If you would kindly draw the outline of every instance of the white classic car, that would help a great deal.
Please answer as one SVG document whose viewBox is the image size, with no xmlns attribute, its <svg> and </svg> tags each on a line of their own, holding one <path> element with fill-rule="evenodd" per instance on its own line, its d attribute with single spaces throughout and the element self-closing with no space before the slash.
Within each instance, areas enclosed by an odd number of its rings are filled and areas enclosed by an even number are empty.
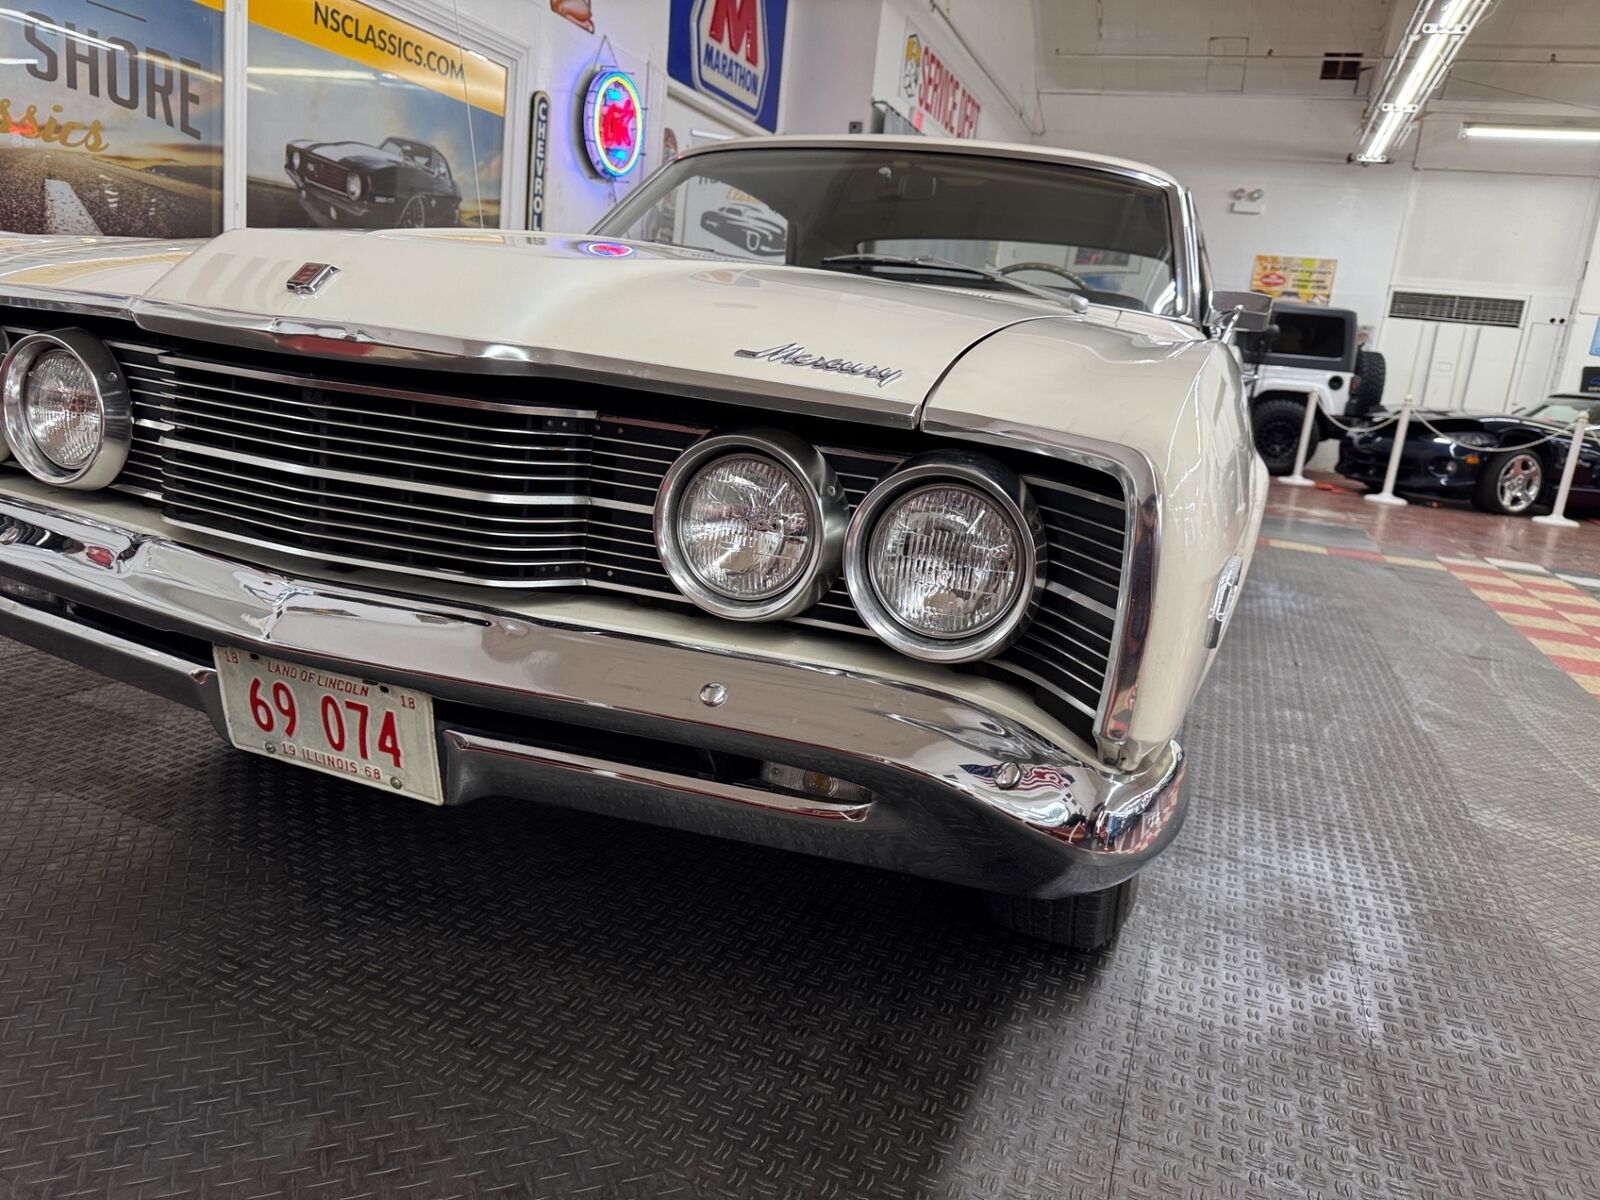
<svg viewBox="0 0 1600 1200">
<path fill-rule="evenodd" d="M 0 247 L 0 325 L 10 346 L 0 370 L 7 462 L 0 464 L 0 633 L 200 709 L 235 747 L 437 805 L 516 796 L 909 872 L 980 889 L 1004 924 L 1083 949 L 1109 941 L 1129 910 L 1139 869 L 1171 842 L 1184 818 L 1179 728 L 1225 629 L 1257 535 L 1267 478 L 1252 446 L 1233 330 L 1265 326 L 1264 298 L 1211 292 L 1190 196 L 1163 172 L 1133 163 L 1029 147 L 882 138 L 773 138 L 698 148 L 655 173 L 585 238 L 490 230 L 354 232 L 238 229 L 201 244 L 17 238 Z M 782 262 L 706 231 L 702 217 L 729 202 L 755 207 L 782 232 Z"/>
</svg>

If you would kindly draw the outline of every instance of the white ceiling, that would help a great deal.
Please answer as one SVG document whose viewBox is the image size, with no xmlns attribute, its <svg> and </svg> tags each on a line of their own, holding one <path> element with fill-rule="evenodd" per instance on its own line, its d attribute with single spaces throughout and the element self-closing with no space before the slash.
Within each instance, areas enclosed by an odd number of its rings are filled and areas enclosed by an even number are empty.
<svg viewBox="0 0 1600 1200">
<path fill-rule="evenodd" d="M 1043 92 L 1272 95 L 1342 99 L 1367 96 L 1414 9 L 1416 0 L 1036 0 L 1039 86 Z M 1600 0 L 1500 0 L 1485 21 L 1472 33 L 1442 94 L 1452 99 L 1494 101 L 1560 101 L 1600 118 Z M 1353 52 L 1363 56 L 1358 80 L 1322 80 L 1324 55 Z"/>
</svg>

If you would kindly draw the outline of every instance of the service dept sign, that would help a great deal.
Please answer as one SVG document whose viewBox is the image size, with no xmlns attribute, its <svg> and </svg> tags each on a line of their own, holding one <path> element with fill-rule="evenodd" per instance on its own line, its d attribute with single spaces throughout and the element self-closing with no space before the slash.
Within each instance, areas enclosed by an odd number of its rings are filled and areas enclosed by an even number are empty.
<svg viewBox="0 0 1600 1200">
<path fill-rule="evenodd" d="M 788 0 L 672 0 L 668 56 L 669 73 L 675 80 L 724 103 L 769 131 L 776 130 Z"/>
</svg>

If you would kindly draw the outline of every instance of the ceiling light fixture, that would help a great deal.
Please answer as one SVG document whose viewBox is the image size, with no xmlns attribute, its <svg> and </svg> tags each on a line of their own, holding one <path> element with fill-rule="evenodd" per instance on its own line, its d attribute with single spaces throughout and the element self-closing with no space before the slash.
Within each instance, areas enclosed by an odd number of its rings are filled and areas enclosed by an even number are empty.
<svg viewBox="0 0 1600 1200">
<path fill-rule="evenodd" d="M 1358 149 L 1350 160 L 1368 165 L 1390 161 L 1393 150 L 1411 130 L 1424 103 L 1443 80 L 1468 36 L 1491 6 L 1494 0 L 1420 0 L 1372 103 L 1364 116 Z"/>
<path fill-rule="evenodd" d="M 1462 125 L 1460 137 L 1467 138 L 1531 140 L 1566 142 L 1600 142 L 1600 128 L 1512 126 L 1475 124 Z"/>
</svg>

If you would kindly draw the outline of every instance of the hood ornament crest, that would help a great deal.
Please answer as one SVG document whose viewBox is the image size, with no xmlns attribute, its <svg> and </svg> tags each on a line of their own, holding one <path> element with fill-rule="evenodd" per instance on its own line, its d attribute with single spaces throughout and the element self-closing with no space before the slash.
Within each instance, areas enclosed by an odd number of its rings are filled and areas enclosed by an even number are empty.
<svg viewBox="0 0 1600 1200">
<path fill-rule="evenodd" d="M 762 350 L 739 349 L 734 352 L 735 357 L 762 360 L 794 366 L 833 372 L 873 380 L 880 388 L 904 375 L 902 369 L 867 364 L 849 359 L 833 358 L 808 351 L 803 344 L 790 342 Z"/>
<path fill-rule="evenodd" d="M 338 268 L 326 263 L 306 262 L 287 279 L 285 286 L 289 292 L 302 295 L 311 295 L 315 293 L 338 273 Z"/>
</svg>

